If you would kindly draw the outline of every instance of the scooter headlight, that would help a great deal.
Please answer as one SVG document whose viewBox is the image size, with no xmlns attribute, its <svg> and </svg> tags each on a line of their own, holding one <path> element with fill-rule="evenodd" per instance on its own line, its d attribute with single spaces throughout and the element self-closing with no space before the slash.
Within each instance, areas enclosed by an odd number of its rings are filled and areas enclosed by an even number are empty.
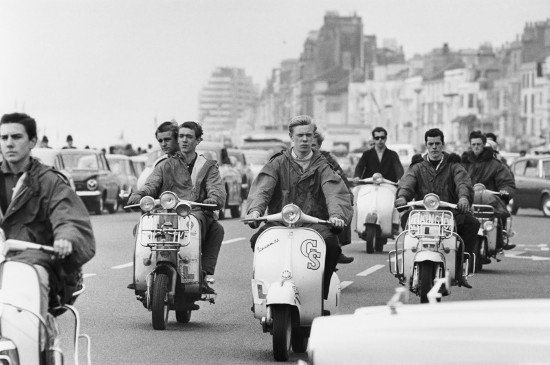
<svg viewBox="0 0 550 365">
<path fill-rule="evenodd" d="M 372 177 L 374 183 L 377 184 L 381 184 L 383 182 L 383 178 L 382 174 L 378 173 L 374 173 Z"/>
<path fill-rule="evenodd" d="M 163 192 L 160 197 L 160 201 L 161 205 L 164 209 L 171 209 L 175 208 L 178 202 L 178 199 L 175 193 L 169 191 Z"/>
<path fill-rule="evenodd" d="M 145 212 L 148 212 L 154 209 L 155 205 L 155 202 L 153 198 L 149 196 L 144 196 L 146 197 L 141 198 L 140 203 L 140 209 Z"/>
<path fill-rule="evenodd" d="M 191 206 L 187 203 L 181 202 L 177 204 L 176 208 L 176 212 L 179 216 L 183 217 L 187 217 L 190 214 L 191 210 Z"/>
<path fill-rule="evenodd" d="M 474 192 L 476 192 L 480 193 L 486 190 L 485 186 L 483 185 L 485 184 L 480 183 L 476 183 L 473 188 L 474 188 Z"/>
<path fill-rule="evenodd" d="M 495 227 L 494 223 L 491 221 L 487 221 L 483 223 L 483 229 L 488 232 L 493 230 Z"/>
<path fill-rule="evenodd" d="M 435 194 L 427 194 L 424 199 L 423 202 L 424 206 L 429 210 L 437 210 L 439 206 L 440 202 L 440 201 L 439 197 Z"/>
<path fill-rule="evenodd" d="M 301 214 L 301 211 L 299 207 L 293 204 L 289 204 L 282 208 L 282 215 L 283 221 L 287 224 L 293 224 L 297 222 L 300 218 Z"/>
</svg>

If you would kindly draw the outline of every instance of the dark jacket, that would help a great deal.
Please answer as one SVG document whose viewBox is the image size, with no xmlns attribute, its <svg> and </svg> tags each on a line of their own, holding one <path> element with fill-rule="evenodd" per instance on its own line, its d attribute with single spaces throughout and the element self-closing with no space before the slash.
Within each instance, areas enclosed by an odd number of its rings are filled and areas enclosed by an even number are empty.
<svg viewBox="0 0 550 365">
<path fill-rule="evenodd" d="M 29 170 L 23 174 L 15 188 L 13 198 L 1 220 L 1 226 L 7 238 L 29 241 L 43 245 L 52 246 L 55 240 L 66 239 L 72 243 L 73 253 L 63 260 L 52 259 L 51 255 L 35 251 L 24 251 L 12 257 L 23 261 L 44 266 L 50 272 L 50 282 L 53 290 L 62 290 L 67 281 L 71 281 L 80 273 L 81 267 L 95 255 L 95 239 L 88 213 L 82 201 L 58 172 L 31 157 Z"/>
<path fill-rule="evenodd" d="M 371 148 L 363 153 L 355 169 L 354 177 L 357 177 L 361 179 L 372 177 L 373 173 L 381 173 L 384 178 L 396 182 L 403 176 L 404 170 L 399 158 L 398 154 L 394 151 L 387 148 L 384 151 L 380 162 L 375 148 Z"/>
<path fill-rule="evenodd" d="M 484 149 L 483 152 L 477 157 L 471 150 L 463 153 L 461 160 L 462 164 L 470 176 L 473 184 L 480 183 L 484 184 L 487 189 L 496 191 L 505 190 L 510 194 L 510 198 L 512 198 L 515 192 L 516 187 L 514 178 L 510 170 L 499 160 L 495 157 L 493 149 L 489 147 Z"/>
<path fill-rule="evenodd" d="M 310 164 L 306 170 L 302 172 L 301 168 L 294 160 L 289 149 L 276 154 L 262 169 L 254 181 L 248 197 L 247 215 L 253 211 L 258 211 L 262 215 L 268 210 L 272 213 L 280 212 L 286 204 L 294 203 L 301 208 L 303 212 L 321 219 L 327 219 L 334 216 L 344 220 L 346 224 L 350 224 L 353 215 L 350 192 L 339 175 L 333 169 L 319 151 L 314 151 Z"/>
<path fill-rule="evenodd" d="M 397 197 L 404 197 L 408 202 L 413 199 L 422 200 L 427 193 L 434 193 L 438 195 L 440 200 L 456 204 L 460 198 L 465 197 L 471 205 L 473 201 L 473 187 L 469 176 L 464 168 L 460 163 L 460 157 L 454 153 L 450 154 L 443 152 L 443 159 L 437 169 L 437 171 L 427 159 L 427 155 L 423 157 L 419 154 L 413 156 L 407 173 L 400 180 L 397 193 Z"/>
</svg>

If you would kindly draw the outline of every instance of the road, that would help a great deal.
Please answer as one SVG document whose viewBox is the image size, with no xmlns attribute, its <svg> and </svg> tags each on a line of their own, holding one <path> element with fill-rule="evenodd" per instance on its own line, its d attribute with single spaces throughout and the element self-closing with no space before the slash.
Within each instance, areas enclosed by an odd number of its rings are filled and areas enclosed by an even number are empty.
<svg viewBox="0 0 550 365">
<path fill-rule="evenodd" d="M 151 315 L 126 287 L 132 277 L 133 236 L 132 229 L 139 217 L 138 213 L 120 212 L 114 215 L 91 216 L 97 242 L 97 253 L 94 259 L 84 267 L 86 291 L 76 303 L 82 318 L 82 330 L 92 337 L 92 363 L 101 364 L 254 364 L 272 363 L 271 336 L 262 332 L 261 327 L 250 311 L 251 301 L 250 279 L 252 272 L 252 252 L 249 245 L 249 238 L 254 231 L 234 218 L 221 221 L 226 233 L 217 267 L 215 288 L 219 294 L 215 304 L 200 303 L 201 310 L 193 312 L 190 324 L 178 324 L 172 312 L 166 331 L 154 331 L 151 325 Z M 519 247 L 506 253 L 501 262 L 488 265 L 485 270 L 469 279 L 474 289 L 453 287 L 452 294 L 443 301 L 514 298 L 550 298 L 550 283 L 549 219 L 542 216 L 542 212 L 522 209 L 514 219 L 514 229 L 518 234 L 511 240 Z M 366 254 L 364 244 L 357 240 L 344 248 L 346 254 L 356 257 L 350 265 L 340 265 L 338 274 L 343 284 L 341 313 L 353 313 L 355 309 L 362 306 L 383 305 L 389 300 L 399 283 L 387 270 L 387 254 L 392 243 L 385 246 L 383 254 Z M 68 314 L 60 317 L 62 331 L 69 328 Z M 291 354 L 290 362 L 308 358 L 306 354 Z M 414 304 L 420 301 L 412 294 L 408 301 Z"/>
</svg>

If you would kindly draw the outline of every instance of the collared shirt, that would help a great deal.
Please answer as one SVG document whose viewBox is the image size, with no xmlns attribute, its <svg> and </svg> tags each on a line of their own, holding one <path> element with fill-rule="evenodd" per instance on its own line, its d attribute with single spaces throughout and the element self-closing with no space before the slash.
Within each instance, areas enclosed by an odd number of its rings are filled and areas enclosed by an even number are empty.
<svg viewBox="0 0 550 365">
<path fill-rule="evenodd" d="M 309 166 L 313 155 L 313 151 L 309 151 L 311 152 L 303 158 L 298 157 L 293 148 L 292 147 L 291 154 L 292 158 L 299 164 L 302 169 L 302 171 L 305 171 Z"/>
<path fill-rule="evenodd" d="M 0 179 L 0 183 L 4 186 L 0 188 L 0 205 L 4 214 L 8 207 L 11 202 L 14 190 L 17 183 L 23 174 L 29 170 L 30 166 L 30 161 L 19 173 L 14 173 L 6 162 L 2 163 L 0 166 L 0 170 L 2 174 L 2 178 Z"/>
</svg>

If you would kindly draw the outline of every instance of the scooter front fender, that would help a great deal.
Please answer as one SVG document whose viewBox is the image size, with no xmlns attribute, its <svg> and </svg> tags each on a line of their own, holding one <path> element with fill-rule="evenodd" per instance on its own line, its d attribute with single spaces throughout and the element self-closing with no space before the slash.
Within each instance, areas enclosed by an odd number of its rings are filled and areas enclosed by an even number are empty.
<svg viewBox="0 0 550 365">
<path fill-rule="evenodd" d="M 271 284 L 268 290 L 266 298 L 266 305 L 281 304 L 286 304 L 294 306 L 300 307 L 301 304 L 298 289 L 295 284 L 291 281 L 280 281 Z"/>
<path fill-rule="evenodd" d="M 442 253 L 434 251 L 429 251 L 425 250 L 427 251 L 420 251 L 416 254 L 414 258 L 414 262 L 422 262 L 426 261 L 439 262 L 445 264 L 446 261 L 444 256 Z"/>
</svg>

